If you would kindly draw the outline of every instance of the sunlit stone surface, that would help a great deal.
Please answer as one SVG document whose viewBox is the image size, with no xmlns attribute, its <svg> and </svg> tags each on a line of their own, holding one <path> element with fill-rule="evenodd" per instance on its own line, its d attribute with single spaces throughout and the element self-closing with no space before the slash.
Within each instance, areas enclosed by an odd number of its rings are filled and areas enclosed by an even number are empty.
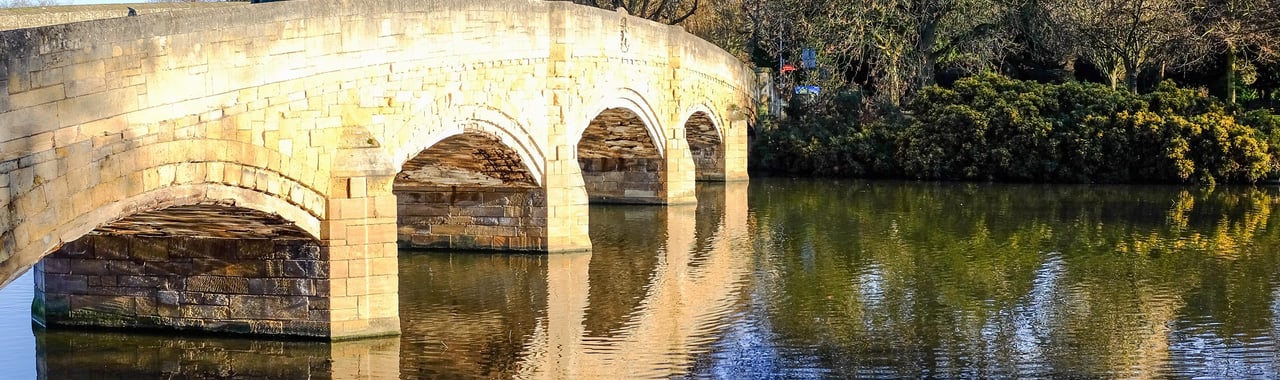
<svg viewBox="0 0 1280 380">
<path fill-rule="evenodd" d="M 128 216 L 176 206 L 217 203 L 278 215 L 315 239 L 328 272 L 301 285 L 272 271 L 263 277 L 289 283 L 288 303 L 255 299 L 252 308 L 284 310 L 301 325 L 317 323 L 329 339 L 347 339 L 399 333 L 397 247 L 560 253 L 590 251 L 590 201 L 687 205 L 694 204 L 696 179 L 746 180 L 747 131 L 758 85 L 754 73 L 736 57 L 682 30 L 614 11 L 559 1 L 369 0 L 302 0 L 251 4 L 139 6 L 137 16 L 125 16 L 128 6 L 59 8 L 31 18 L 30 10 L 0 11 L 0 32 L 0 284 L 7 284 L 61 247 L 113 256 L 94 260 L 147 261 L 97 244 L 72 244 L 93 230 Z M 65 304 L 68 316 L 128 311 L 177 329 L 219 329 L 216 318 L 226 315 L 232 330 L 246 330 L 227 300 L 173 297 L 172 288 L 197 288 L 199 293 L 241 294 L 241 285 L 194 279 L 180 283 L 161 281 L 155 296 L 128 289 L 88 303 L 46 296 L 45 321 L 55 324 Z M 50 264 L 43 279 L 71 277 L 69 289 L 79 287 L 78 273 Z M 284 331 L 273 321 L 248 327 L 250 333 Z M 9 24 L 14 13 L 32 24 Z M 584 170 L 580 159 L 602 159 Z M 186 252 L 165 252 L 185 259 Z"/>
</svg>

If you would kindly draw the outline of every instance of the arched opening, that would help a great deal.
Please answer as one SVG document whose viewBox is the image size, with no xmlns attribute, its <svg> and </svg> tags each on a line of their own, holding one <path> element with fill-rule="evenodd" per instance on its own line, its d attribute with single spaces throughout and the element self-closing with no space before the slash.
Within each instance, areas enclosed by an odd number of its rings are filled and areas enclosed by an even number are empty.
<svg viewBox="0 0 1280 380">
<path fill-rule="evenodd" d="M 715 124 L 707 113 L 699 111 L 691 115 L 685 124 L 685 136 L 695 164 L 696 176 L 697 181 L 725 181 L 725 152 L 721 137 Z"/>
<path fill-rule="evenodd" d="M 464 249 L 518 251 L 545 251 L 547 246 L 546 237 L 547 217 L 546 192 L 537 182 L 516 151 L 502 143 L 498 137 L 471 130 L 444 139 L 423 151 L 404 164 L 393 185 L 393 192 L 397 198 L 398 226 L 398 242 L 403 247 L 430 249 Z"/>
<path fill-rule="evenodd" d="M 660 204 L 665 202 L 665 162 L 643 120 L 635 113 L 625 108 L 611 108 L 603 111 L 589 123 L 577 145 L 577 154 L 587 194 L 591 203 L 615 203 Z"/>
<path fill-rule="evenodd" d="M 35 290 L 32 315 L 35 322 L 48 327 L 99 327 L 186 330 L 209 332 L 324 337 L 329 335 L 329 262 L 317 239 L 293 223 L 274 214 L 223 204 L 199 204 L 172 207 L 138 213 L 99 227 L 45 256 L 34 268 Z"/>
</svg>

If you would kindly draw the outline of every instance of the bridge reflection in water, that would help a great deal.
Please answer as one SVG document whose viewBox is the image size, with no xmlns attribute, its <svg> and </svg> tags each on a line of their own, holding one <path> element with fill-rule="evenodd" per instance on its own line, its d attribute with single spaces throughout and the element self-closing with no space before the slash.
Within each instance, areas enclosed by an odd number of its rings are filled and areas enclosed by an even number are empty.
<svg viewBox="0 0 1280 380">
<path fill-rule="evenodd" d="M 731 316 L 749 280 L 752 244 L 747 212 L 747 183 L 698 183 L 698 206 L 591 206 L 592 253 L 517 255 L 485 253 L 402 252 L 400 262 L 402 336 L 335 343 L 161 336 L 124 332 L 37 331 L 37 369 L 41 378 L 149 378 L 173 376 L 203 378 L 381 378 L 498 377 L 537 378 L 667 377 L 687 372 L 700 352 L 709 347 Z"/>
</svg>

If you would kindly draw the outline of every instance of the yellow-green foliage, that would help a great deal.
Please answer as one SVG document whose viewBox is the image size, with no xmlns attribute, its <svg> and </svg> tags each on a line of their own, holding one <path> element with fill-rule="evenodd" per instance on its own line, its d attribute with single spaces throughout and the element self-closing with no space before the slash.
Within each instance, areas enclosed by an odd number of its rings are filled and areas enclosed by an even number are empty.
<svg viewBox="0 0 1280 380">
<path fill-rule="evenodd" d="M 757 141 L 755 168 L 830 175 L 881 176 L 933 179 L 997 180 L 1051 182 L 1254 182 L 1275 175 L 1276 154 L 1271 147 L 1280 141 L 1280 119 L 1265 112 L 1242 113 L 1229 109 L 1212 98 L 1165 82 L 1153 93 L 1139 96 L 1088 83 L 1045 84 L 1014 80 L 994 75 L 982 75 L 960 80 L 950 88 L 930 87 L 922 90 L 900 118 L 863 123 L 848 117 L 812 116 L 797 119 L 767 132 Z"/>
</svg>

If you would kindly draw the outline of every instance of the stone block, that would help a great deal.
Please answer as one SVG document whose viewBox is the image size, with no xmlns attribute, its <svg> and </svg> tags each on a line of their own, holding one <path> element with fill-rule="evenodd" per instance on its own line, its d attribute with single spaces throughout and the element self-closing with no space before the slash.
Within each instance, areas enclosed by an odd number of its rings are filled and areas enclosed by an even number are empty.
<svg viewBox="0 0 1280 380">
<path fill-rule="evenodd" d="M 192 276 L 185 279 L 185 289 L 189 291 L 230 294 L 249 294 L 249 279 L 243 278 L 215 276 Z"/>
<path fill-rule="evenodd" d="M 102 276 L 86 276 L 88 285 L 91 288 L 106 288 L 115 287 L 119 286 L 117 277 L 113 275 L 104 275 Z"/>
<path fill-rule="evenodd" d="M 70 273 L 78 275 L 103 275 L 111 273 L 111 271 L 108 265 L 108 261 L 94 260 L 73 260 L 71 263 L 71 271 Z"/>
<path fill-rule="evenodd" d="M 170 290 L 161 290 L 156 293 L 156 302 L 161 305 L 166 305 L 175 306 L 181 304 L 181 298 L 179 292 Z"/>
<path fill-rule="evenodd" d="M 315 295 L 312 279 L 281 278 L 248 278 L 248 294 L 261 295 Z"/>
<path fill-rule="evenodd" d="M 70 310 L 71 306 L 70 295 L 64 294 L 52 294 L 47 293 L 43 294 L 37 294 L 38 298 L 43 298 L 43 303 L 46 313 L 53 313 L 60 314 L 65 313 Z"/>
<path fill-rule="evenodd" d="M 179 307 L 181 317 L 186 318 L 192 318 L 218 321 L 227 319 L 231 315 L 229 307 L 225 306 L 203 305 L 183 305 Z"/>
<path fill-rule="evenodd" d="M 466 227 L 470 221 L 469 217 L 466 222 L 458 221 L 450 224 L 436 225 L 431 226 L 428 230 L 430 234 L 437 235 L 457 235 L 465 233 Z"/>
<path fill-rule="evenodd" d="M 162 276 L 130 275 L 119 275 L 117 279 L 118 286 L 124 287 L 148 289 L 158 289 L 162 286 L 167 283 L 168 277 Z"/>
<path fill-rule="evenodd" d="M 324 296 L 318 296 L 309 298 L 309 304 L 308 306 L 312 313 L 319 310 L 323 310 L 326 311 L 330 309 L 330 297 Z M 314 314 L 311 314 L 311 319 L 316 319 Z"/>
<path fill-rule="evenodd" d="M 338 310 L 357 309 L 359 306 L 359 296 L 335 296 L 329 298 L 329 308 L 332 310 Z"/>
<path fill-rule="evenodd" d="M 229 305 L 229 296 L 225 294 L 194 292 L 182 292 L 181 295 L 182 303 L 187 304 L 213 305 L 220 306 L 225 306 Z"/>
<path fill-rule="evenodd" d="M 137 260 L 148 261 L 165 261 L 169 259 L 168 251 L 169 249 L 167 239 L 161 238 L 139 237 L 135 237 L 129 240 L 129 258 Z"/>
<path fill-rule="evenodd" d="M 309 317 L 309 298 L 305 296 L 282 297 L 273 296 L 238 295 L 229 297 L 230 318 L 247 319 L 259 319 L 292 320 L 305 319 Z"/>
<path fill-rule="evenodd" d="M 445 248 L 449 248 L 450 244 L 448 236 L 434 235 L 413 235 L 409 242 L 411 246 L 419 248 L 436 249 Z"/>
<path fill-rule="evenodd" d="M 407 217 L 436 216 L 444 216 L 449 215 L 449 208 L 438 203 L 432 203 L 430 204 L 402 204 L 397 207 L 399 217 L 403 219 Z"/>
<path fill-rule="evenodd" d="M 346 295 L 359 295 L 368 294 L 369 289 L 367 275 L 358 277 L 345 279 Z"/>
<path fill-rule="evenodd" d="M 130 259 L 130 242 L 128 239 L 116 236 L 110 236 L 90 234 L 86 236 L 88 243 L 94 247 L 94 257 L 101 259 Z"/>
<path fill-rule="evenodd" d="M 266 239 L 240 239 L 236 253 L 235 258 L 247 260 L 269 260 L 282 259 L 286 258 L 287 253 L 277 252 L 276 247 L 272 240 Z"/>
<path fill-rule="evenodd" d="M 226 252 L 235 252 L 238 248 L 236 239 L 213 239 L 200 237 L 176 236 L 168 239 L 170 257 L 181 258 L 210 257 L 218 257 L 218 254 Z"/>
<path fill-rule="evenodd" d="M 54 292 L 62 294 L 73 294 L 84 293 L 89 289 L 86 276 L 54 274 L 46 274 L 44 278 L 45 286 L 50 292 Z"/>
<path fill-rule="evenodd" d="M 283 262 L 283 274 L 285 277 L 300 278 L 322 278 L 328 276 L 327 263 L 314 260 L 289 260 Z"/>
<path fill-rule="evenodd" d="M 41 261 L 43 271 L 47 274 L 70 274 L 72 269 L 71 261 L 69 259 L 53 256 L 49 256 Z"/>
<path fill-rule="evenodd" d="M 223 263 L 216 268 L 206 273 L 212 275 L 234 277 L 251 278 L 281 276 L 284 272 L 284 265 L 279 261 L 238 260 Z"/>
<path fill-rule="evenodd" d="M 15 109 L 44 104 L 63 99 L 67 96 L 65 95 L 63 84 L 59 84 L 50 86 L 12 94 L 9 95 L 10 109 Z"/>
<path fill-rule="evenodd" d="M 158 302 L 154 297 L 140 296 L 138 297 L 134 297 L 135 315 L 140 316 L 154 316 L 158 315 L 157 310 L 157 306 Z"/>
<path fill-rule="evenodd" d="M 158 274 L 156 273 L 150 273 L 145 270 L 146 266 L 143 262 L 128 260 L 104 260 L 108 265 L 110 274 L 124 275 L 141 274 Z"/>
<path fill-rule="evenodd" d="M 372 275 L 396 275 L 398 272 L 398 265 L 399 263 L 398 258 L 393 256 L 394 257 L 383 257 L 372 259 L 368 265 L 369 273 Z"/>
<path fill-rule="evenodd" d="M 72 313 L 95 313 L 108 314 L 120 316 L 129 315 L 135 312 L 134 297 L 124 296 L 79 295 L 70 297 L 70 309 Z"/>
<path fill-rule="evenodd" d="M 290 244 L 285 247 L 284 251 L 286 255 L 284 258 L 288 260 L 323 260 L 321 248 L 317 245 L 313 244 Z"/>
<path fill-rule="evenodd" d="M 199 262 L 191 261 L 178 261 L 174 259 L 170 261 L 149 261 L 145 262 L 137 261 L 133 262 L 143 264 L 143 269 L 140 274 L 160 276 L 169 276 L 180 275 L 197 274 L 205 272 Z"/>
<path fill-rule="evenodd" d="M 505 216 L 506 212 L 503 206 L 495 205 L 490 206 L 485 206 L 473 207 L 469 209 L 471 215 L 477 217 L 500 217 Z"/>
</svg>

